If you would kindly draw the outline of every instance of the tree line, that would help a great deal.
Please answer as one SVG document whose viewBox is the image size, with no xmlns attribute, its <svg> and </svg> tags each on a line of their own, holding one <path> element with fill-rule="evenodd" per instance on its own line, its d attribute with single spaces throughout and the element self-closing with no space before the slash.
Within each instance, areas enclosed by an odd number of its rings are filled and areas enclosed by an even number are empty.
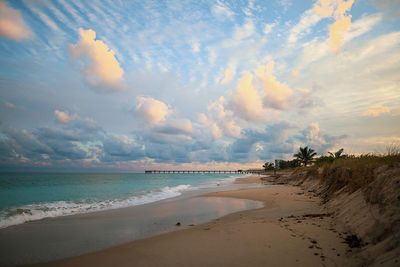
<svg viewBox="0 0 400 267">
<path fill-rule="evenodd" d="M 298 167 L 303 166 L 307 166 L 313 163 L 320 164 L 333 162 L 335 159 L 342 158 L 348 156 L 343 154 L 344 149 L 342 148 L 335 152 L 328 152 L 328 156 L 321 156 L 315 159 L 315 156 L 318 154 L 312 148 L 306 147 L 300 147 L 298 153 L 293 155 L 294 159 L 290 160 L 275 160 L 275 163 L 271 162 L 266 162 L 263 166 L 264 170 L 266 171 L 278 169 L 289 169 Z"/>
</svg>

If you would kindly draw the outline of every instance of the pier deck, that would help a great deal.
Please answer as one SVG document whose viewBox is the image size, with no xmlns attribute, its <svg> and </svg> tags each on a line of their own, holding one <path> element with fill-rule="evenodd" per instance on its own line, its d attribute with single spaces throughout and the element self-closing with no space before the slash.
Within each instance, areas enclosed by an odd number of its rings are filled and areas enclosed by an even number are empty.
<svg viewBox="0 0 400 267">
<path fill-rule="evenodd" d="M 216 173 L 214 174 L 221 173 L 238 173 L 242 174 L 249 173 L 255 173 L 257 172 L 246 170 L 145 170 L 145 172 L 146 174 L 163 173 L 171 174 L 176 173 Z"/>
</svg>

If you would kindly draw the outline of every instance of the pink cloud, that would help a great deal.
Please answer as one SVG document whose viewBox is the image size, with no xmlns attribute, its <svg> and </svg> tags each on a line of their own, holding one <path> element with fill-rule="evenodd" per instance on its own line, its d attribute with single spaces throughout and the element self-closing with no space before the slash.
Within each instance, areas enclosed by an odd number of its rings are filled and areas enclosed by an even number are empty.
<svg viewBox="0 0 400 267">
<path fill-rule="evenodd" d="M 65 112 L 57 110 L 56 109 L 54 113 L 58 121 L 62 123 L 68 123 L 76 119 L 78 116 L 77 114 L 71 115 Z"/>
<path fill-rule="evenodd" d="M 16 108 L 15 107 L 15 105 L 11 103 L 7 102 L 5 104 L 7 108 L 12 109 Z"/>
<path fill-rule="evenodd" d="M 170 112 L 167 105 L 163 102 L 150 97 L 137 97 L 138 102 L 139 102 L 137 106 L 136 107 L 136 112 L 141 115 L 142 115 L 146 122 L 150 124 L 156 124 L 164 120 L 165 118 Z"/>
<path fill-rule="evenodd" d="M 80 28 L 79 31 L 80 39 L 78 43 L 74 45 L 73 44 L 69 45 L 69 52 L 72 57 L 82 59 L 86 59 L 89 61 L 84 61 L 83 70 L 86 83 L 94 87 L 104 86 L 114 91 L 120 91 L 125 89 L 126 85 L 123 76 L 124 72 L 115 56 L 115 52 L 108 47 L 102 40 L 96 40 L 96 32 L 90 29 L 86 30 Z"/>
<path fill-rule="evenodd" d="M 5 37 L 16 41 L 20 41 L 24 39 L 29 39 L 30 31 L 25 24 L 20 11 L 7 6 L 7 3 L 3 1 L 0 1 L 0 35 Z"/>
</svg>

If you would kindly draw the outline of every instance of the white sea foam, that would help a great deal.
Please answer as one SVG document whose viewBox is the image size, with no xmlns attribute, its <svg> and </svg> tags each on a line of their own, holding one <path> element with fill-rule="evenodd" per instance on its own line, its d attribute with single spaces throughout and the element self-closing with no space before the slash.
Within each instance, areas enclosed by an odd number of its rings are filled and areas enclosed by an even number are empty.
<svg viewBox="0 0 400 267">
<path fill-rule="evenodd" d="M 188 190 L 191 185 L 181 185 L 173 187 L 165 187 L 158 191 L 155 191 L 138 195 L 125 199 L 119 199 L 95 202 L 82 202 L 80 203 L 61 201 L 47 203 L 33 204 L 16 207 L 1 211 L 0 214 L 0 228 L 5 228 L 14 225 L 25 223 L 25 222 L 38 220 L 46 218 L 64 216 L 112 209 L 121 208 L 140 205 L 174 197 L 181 195 L 181 192 Z"/>
</svg>

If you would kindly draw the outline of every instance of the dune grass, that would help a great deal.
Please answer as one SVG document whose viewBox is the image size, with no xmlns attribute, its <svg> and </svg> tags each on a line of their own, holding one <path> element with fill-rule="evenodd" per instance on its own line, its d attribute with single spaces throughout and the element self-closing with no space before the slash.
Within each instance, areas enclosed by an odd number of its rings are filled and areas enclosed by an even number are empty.
<svg viewBox="0 0 400 267">
<path fill-rule="evenodd" d="M 336 159 L 332 162 L 313 166 L 314 169 L 318 169 L 319 176 L 322 182 L 327 185 L 327 195 L 330 195 L 344 187 L 350 192 L 353 192 L 370 184 L 376 177 L 376 169 L 382 166 L 392 167 L 396 165 L 400 165 L 400 146 L 392 146 L 388 148 L 387 153 L 383 154 L 365 154 L 357 156 L 349 155 Z"/>
</svg>

